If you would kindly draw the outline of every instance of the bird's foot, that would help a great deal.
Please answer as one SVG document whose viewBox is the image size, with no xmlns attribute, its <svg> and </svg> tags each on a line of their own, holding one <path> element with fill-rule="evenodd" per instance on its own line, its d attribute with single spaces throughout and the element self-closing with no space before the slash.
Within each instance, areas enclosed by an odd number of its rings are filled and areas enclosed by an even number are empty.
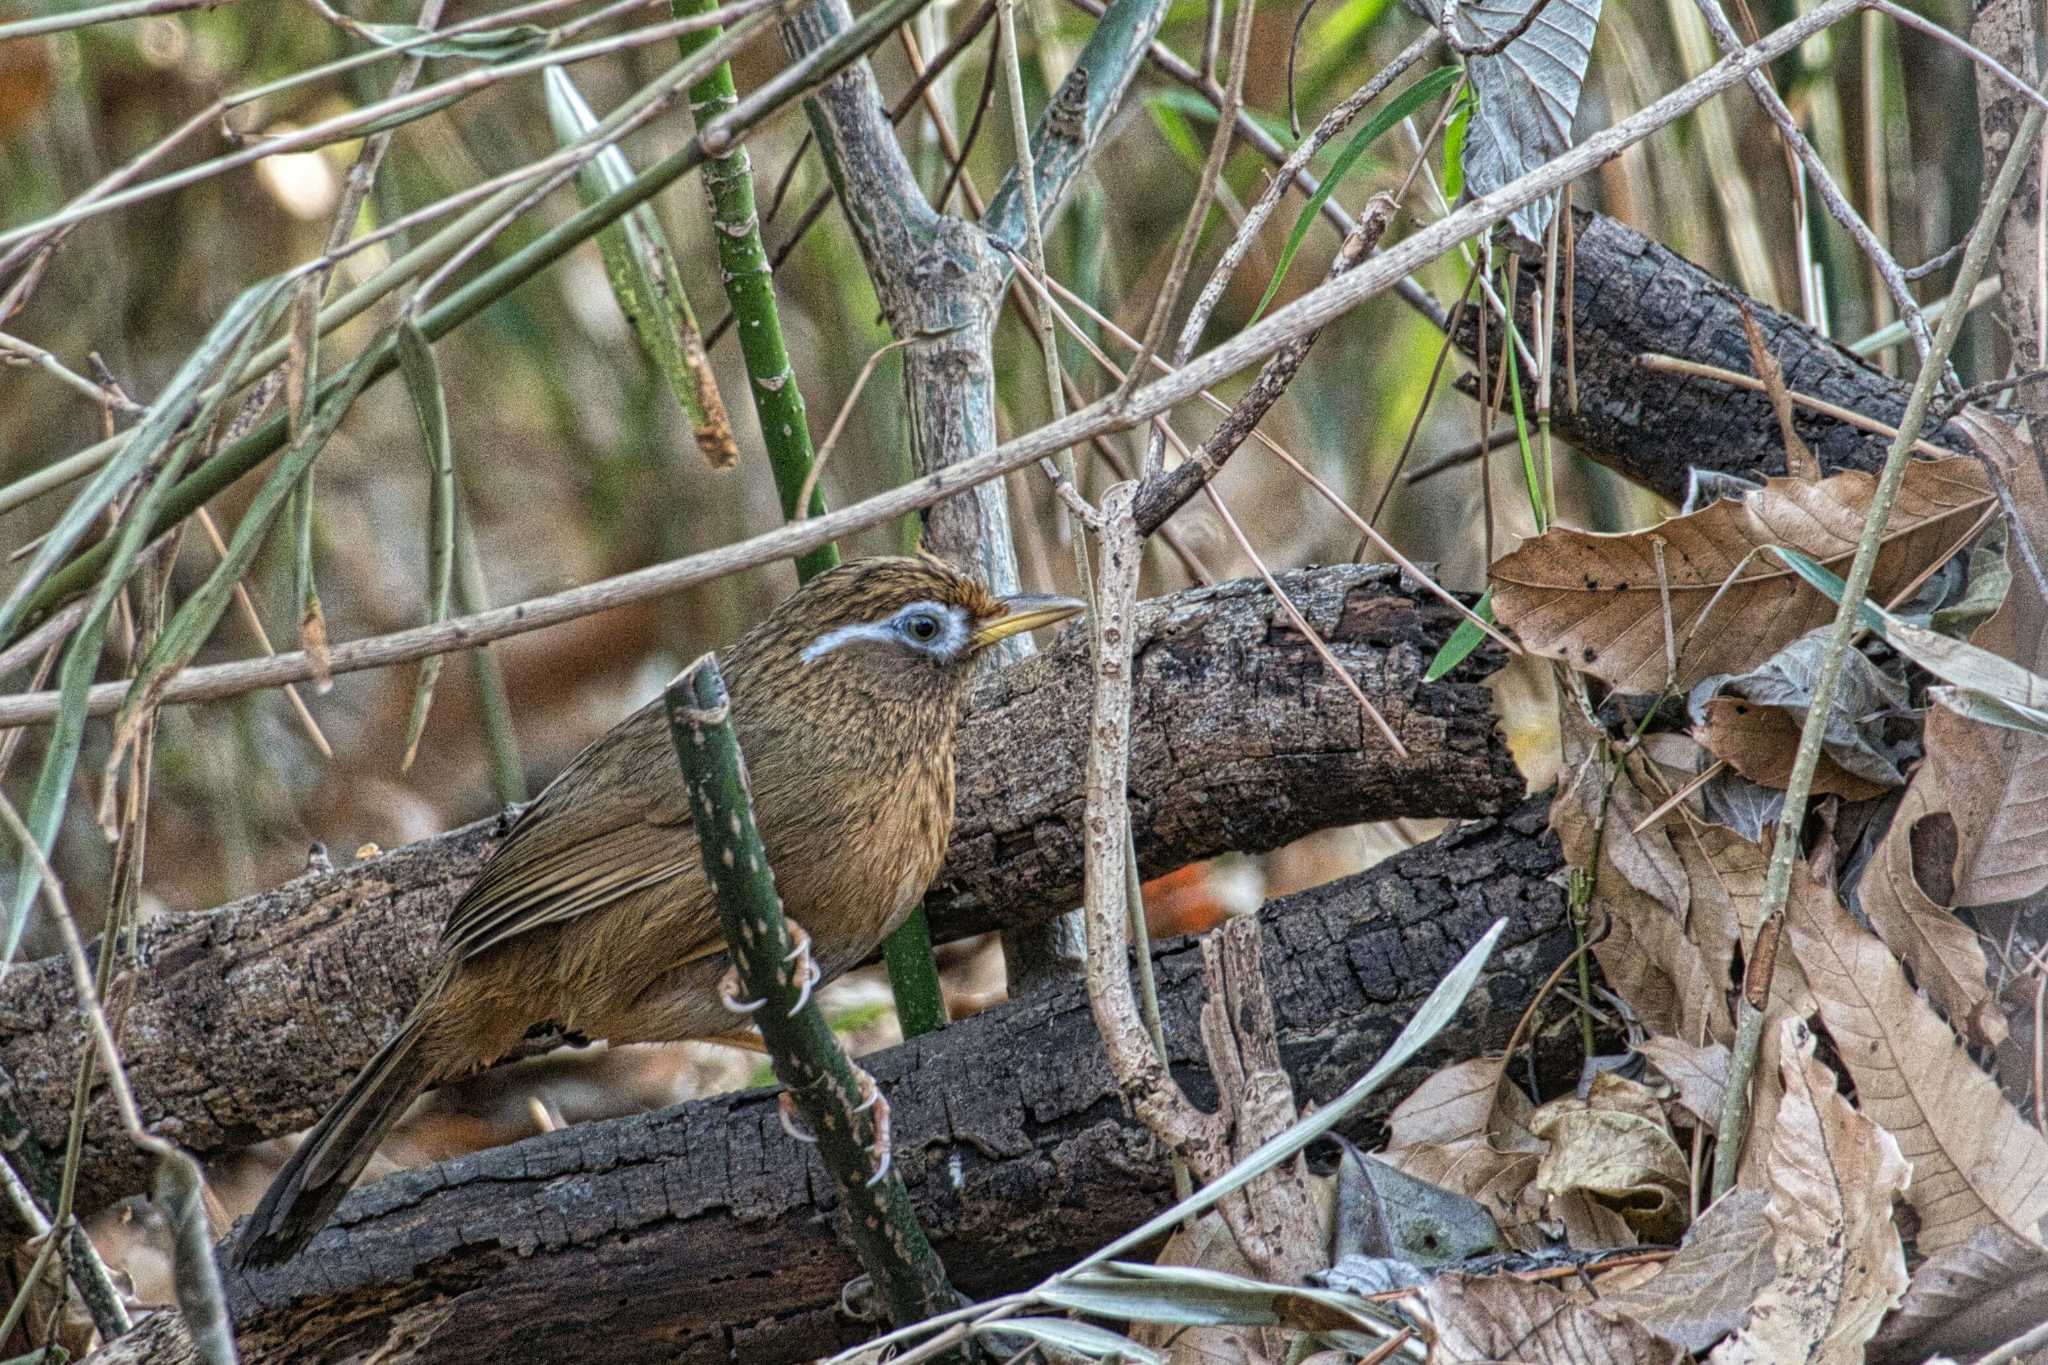
<svg viewBox="0 0 2048 1365">
<path fill-rule="evenodd" d="M 778 1097 L 778 1118 L 785 1132 L 793 1139 L 803 1144 L 816 1145 L 818 1138 L 806 1129 L 798 1115 L 792 1095 L 786 1089 Z"/>
<path fill-rule="evenodd" d="M 809 1003 L 813 989 L 821 979 L 821 972 L 811 953 L 811 937 L 799 922 L 792 919 L 785 921 L 794 946 L 784 959 L 784 965 L 795 968 L 792 979 L 798 991 L 797 999 L 788 1012 L 788 1017 L 794 1018 Z"/>
<path fill-rule="evenodd" d="M 766 997 L 749 1001 L 740 999 L 742 985 L 737 967 L 729 967 L 720 980 L 718 991 L 721 1001 L 727 1010 L 743 1016 L 752 1014 L 768 1003 Z"/>
<path fill-rule="evenodd" d="M 873 1109 L 872 1136 L 867 1150 L 875 1170 L 865 1183 L 871 1188 L 886 1178 L 892 1164 L 891 1111 L 889 1104 L 870 1075 L 863 1069 L 855 1067 L 862 1095 L 861 1101 L 852 1111 L 855 1115 Z"/>
</svg>

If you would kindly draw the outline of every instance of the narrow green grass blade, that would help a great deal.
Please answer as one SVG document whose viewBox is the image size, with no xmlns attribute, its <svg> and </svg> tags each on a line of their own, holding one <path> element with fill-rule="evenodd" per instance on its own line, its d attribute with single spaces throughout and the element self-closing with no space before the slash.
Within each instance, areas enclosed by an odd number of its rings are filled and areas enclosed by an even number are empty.
<svg viewBox="0 0 2048 1365">
<path fill-rule="evenodd" d="M 247 571 L 293 489 L 317 457 L 376 368 L 366 356 L 358 358 L 340 377 L 341 385 L 320 402 L 300 435 L 288 446 L 250 504 L 228 545 L 228 552 L 165 626 L 156 644 L 145 659 L 116 716 L 113 727 L 117 754 L 142 712 L 211 635 L 231 597 L 234 585 Z"/>
<path fill-rule="evenodd" d="M 220 393 L 205 402 L 201 396 L 217 374 L 237 368 L 245 339 L 260 322 L 264 331 L 276 318 L 274 307 L 286 282 L 282 277 L 254 284 L 237 298 L 149 407 L 116 457 L 105 463 L 53 526 L 0 608 L 0 642 L 10 641 L 34 592 L 96 524 L 104 511 L 141 470 L 160 458 L 181 432 L 205 427 L 218 407 Z M 238 356 L 233 364 L 226 364 L 231 354 Z"/>
<path fill-rule="evenodd" d="M 660 373 L 690 421 L 699 450 L 715 469 L 735 467 L 740 454 L 695 315 L 689 304 L 676 263 L 651 205 L 640 205 L 597 233 L 599 246 L 615 296 L 645 354 Z M 599 123 L 566 71 L 552 66 L 544 72 L 548 109 L 557 140 L 566 145 L 588 135 Z M 623 153 L 613 144 L 589 161 L 578 175 L 578 195 L 587 206 L 630 183 L 634 174 Z"/>
<path fill-rule="evenodd" d="M 1462 75 L 1458 67 L 1446 66 L 1432 71 L 1401 92 L 1355 133 L 1297 217 L 1271 281 L 1246 325 L 1256 321 L 1276 295 L 1299 248 L 1322 207 L 1363 153 L 1383 134 L 1430 101 L 1443 95 Z"/>
<path fill-rule="evenodd" d="M 1440 681 L 1468 657 L 1487 636 L 1471 620 L 1461 618 L 1450 636 L 1439 650 L 1426 671 L 1424 681 L 1429 684 Z M 1490 586 L 1474 607 L 1474 614 L 1489 624 L 1495 624 L 1492 606 L 1492 590 Z"/>
</svg>

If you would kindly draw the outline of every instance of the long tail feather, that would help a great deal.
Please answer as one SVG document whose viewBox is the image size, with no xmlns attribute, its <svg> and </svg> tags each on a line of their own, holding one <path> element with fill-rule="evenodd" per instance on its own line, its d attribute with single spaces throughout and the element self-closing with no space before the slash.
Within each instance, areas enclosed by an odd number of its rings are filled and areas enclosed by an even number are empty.
<svg viewBox="0 0 2048 1365">
<path fill-rule="evenodd" d="M 432 1076 L 430 1064 L 419 1046 L 425 1031 L 423 1013 L 416 1013 L 376 1054 L 288 1160 L 266 1192 L 237 1240 L 234 1256 L 240 1266 L 282 1263 L 301 1249 L 327 1222 L 383 1139 Z"/>
</svg>

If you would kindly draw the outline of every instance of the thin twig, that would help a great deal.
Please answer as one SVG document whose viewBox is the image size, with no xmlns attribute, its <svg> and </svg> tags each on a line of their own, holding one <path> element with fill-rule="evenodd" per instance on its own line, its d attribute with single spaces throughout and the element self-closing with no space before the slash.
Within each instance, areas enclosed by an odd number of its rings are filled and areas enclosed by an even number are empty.
<svg viewBox="0 0 2048 1365">
<path fill-rule="evenodd" d="M 1965 316 L 1962 303 L 1988 263 L 1997 232 L 2042 127 L 2044 113 L 2038 105 L 2027 111 L 1978 217 L 1981 231 L 1974 231 L 1926 362 L 1910 393 L 1901 422 L 1876 485 L 1856 553 L 1845 579 L 1835 619 L 1830 628 L 1789 780 L 1759 909 L 1761 937 L 1783 921 L 1813 780 L 1851 635 L 1856 629 L 1891 509 L 1908 467 L 1910 454 Z M 1759 1002 L 1768 1000 L 1770 954 L 1761 954 L 1761 980 L 1747 981 L 1738 1008 L 1737 1034 L 1718 1128 L 1713 1193 L 1716 1198 L 1734 1185 L 1750 1120 L 1748 1086 L 1761 1045 L 1764 1012 Z"/>
<path fill-rule="evenodd" d="M 1901 267 L 1849 200 L 1770 82 L 1766 71 L 1759 69 L 1746 79 L 1760 106 L 1778 129 L 1781 137 L 1818 188 L 1826 208 L 1865 255 L 1882 280 L 1913 341 L 1922 364 L 1926 363 L 1932 335 L 1917 301 L 1913 297 Z M 1708 28 L 1724 54 L 1739 50 L 1743 45 L 1716 0 L 1695 0 Z"/>
<path fill-rule="evenodd" d="M 1643 353 L 1637 357 L 1637 363 L 1654 371 L 1713 380 L 1758 393 L 1766 392 L 1766 385 L 1756 377 L 1697 361 L 1656 353 Z M 1897 439 L 1898 429 L 1877 420 L 1817 397 L 1789 388 L 1786 393 L 1794 404 L 1886 439 Z M 1959 453 L 1916 438 L 1913 452 L 1935 458 L 1949 458 Z"/>
</svg>

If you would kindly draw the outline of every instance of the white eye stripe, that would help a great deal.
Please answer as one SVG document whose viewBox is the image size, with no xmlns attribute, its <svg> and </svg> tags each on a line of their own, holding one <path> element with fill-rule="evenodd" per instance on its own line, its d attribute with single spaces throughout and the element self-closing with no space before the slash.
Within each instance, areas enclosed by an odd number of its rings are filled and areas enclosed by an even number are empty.
<svg viewBox="0 0 2048 1365">
<path fill-rule="evenodd" d="M 804 649 L 800 657 L 804 663 L 810 663 L 848 643 L 859 640 L 898 644 L 948 659 L 958 656 L 968 645 L 970 629 L 964 610 L 958 606 L 920 600 L 902 608 L 885 620 L 836 627 L 823 633 Z M 941 625 L 940 634 L 928 640 L 918 640 L 903 629 L 903 623 L 909 618 L 920 614 L 936 618 Z"/>
</svg>

